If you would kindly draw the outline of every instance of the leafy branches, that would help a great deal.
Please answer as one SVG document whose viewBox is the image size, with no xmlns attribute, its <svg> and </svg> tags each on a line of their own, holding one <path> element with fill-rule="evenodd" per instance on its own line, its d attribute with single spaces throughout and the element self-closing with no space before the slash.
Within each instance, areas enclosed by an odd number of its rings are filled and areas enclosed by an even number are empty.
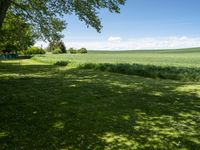
<svg viewBox="0 0 200 150">
<path fill-rule="evenodd" d="M 73 14 L 77 15 L 80 20 L 85 22 L 88 27 L 90 26 L 94 28 L 100 33 L 102 27 L 101 20 L 99 17 L 99 10 L 107 8 L 111 12 L 120 13 L 120 8 L 119 6 L 124 4 L 126 0 L 7 0 L 0 0 L 0 8 L 4 8 L 4 11 L 0 15 L 0 29 L 2 23 L 9 8 L 15 15 L 19 15 L 23 17 L 26 22 L 30 23 L 33 27 L 34 31 L 38 33 L 41 38 L 51 41 L 62 37 L 60 33 L 66 27 L 66 23 L 64 20 L 65 15 Z M 10 3 L 6 2 L 10 1 Z"/>
</svg>

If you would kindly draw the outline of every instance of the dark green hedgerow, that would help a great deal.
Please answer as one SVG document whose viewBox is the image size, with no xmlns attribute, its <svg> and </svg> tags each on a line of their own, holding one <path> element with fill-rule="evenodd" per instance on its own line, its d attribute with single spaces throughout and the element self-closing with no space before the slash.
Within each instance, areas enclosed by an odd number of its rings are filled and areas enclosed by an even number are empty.
<svg viewBox="0 0 200 150">
<path fill-rule="evenodd" d="M 58 61 L 54 63 L 54 65 L 59 66 L 66 66 L 71 62 L 67 61 Z"/>
<path fill-rule="evenodd" d="M 91 69 L 110 72 L 126 74 L 131 75 L 136 75 L 146 77 L 155 78 L 168 79 L 186 81 L 200 81 L 200 68 L 196 68 L 180 67 L 164 67 L 151 65 L 133 64 L 114 64 L 104 63 L 98 64 L 88 63 L 79 66 L 79 69 Z"/>
</svg>

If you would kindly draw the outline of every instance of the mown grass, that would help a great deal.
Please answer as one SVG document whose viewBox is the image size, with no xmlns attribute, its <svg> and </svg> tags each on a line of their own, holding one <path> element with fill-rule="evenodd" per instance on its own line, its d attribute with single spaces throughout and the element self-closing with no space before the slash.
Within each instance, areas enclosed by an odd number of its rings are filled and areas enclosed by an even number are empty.
<svg viewBox="0 0 200 150">
<path fill-rule="evenodd" d="M 41 63 L 30 60 L 17 60 L 15 61 L 2 61 L 0 64 L 0 93 L 1 97 L 0 102 L 0 149 L 53 149 L 113 149 L 200 149 L 200 83 L 196 82 L 186 82 L 145 78 L 131 75 L 88 70 L 74 69 Z"/>
</svg>

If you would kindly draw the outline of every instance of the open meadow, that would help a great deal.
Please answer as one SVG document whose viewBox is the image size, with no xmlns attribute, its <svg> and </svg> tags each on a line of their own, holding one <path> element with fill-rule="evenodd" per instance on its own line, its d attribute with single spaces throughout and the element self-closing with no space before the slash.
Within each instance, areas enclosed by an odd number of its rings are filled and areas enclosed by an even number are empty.
<svg viewBox="0 0 200 150">
<path fill-rule="evenodd" d="M 200 149 L 200 48 L 193 49 L 173 50 L 145 51 L 105 52 L 97 52 L 93 51 L 86 54 L 54 54 L 36 55 L 30 59 L 6 60 L 1 60 L 0 67 L 0 149 L 58 149 L 62 150 L 67 149 L 154 149 L 191 149 L 196 150 Z"/>
</svg>

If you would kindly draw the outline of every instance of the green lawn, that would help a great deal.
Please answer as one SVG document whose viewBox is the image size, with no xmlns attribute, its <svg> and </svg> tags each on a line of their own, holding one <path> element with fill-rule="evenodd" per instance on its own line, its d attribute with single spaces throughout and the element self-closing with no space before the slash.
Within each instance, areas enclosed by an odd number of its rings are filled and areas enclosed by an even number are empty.
<svg viewBox="0 0 200 150">
<path fill-rule="evenodd" d="M 137 76 L 89 70 L 84 70 L 78 69 L 74 66 L 60 67 L 44 63 L 35 62 L 35 59 L 46 62 L 56 57 L 62 60 L 66 60 L 70 59 L 77 63 L 87 61 L 104 62 L 104 59 L 111 61 L 123 60 L 127 57 L 128 60 L 138 56 L 137 63 L 142 62 L 142 54 L 138 54 L 133 57 L 126 53 L 121 55 L 116 55 L 115 60 L 113 55 L 109 53 L 97 55 L 93 53 L 84 55 L 46 55 L 43 57 L 36 57 L 31 60 L 24 60 L 2 61 L 0 67 L 0 149 L 29 149 L 45 149 L 52 150 L 56 149 L 60 150 L 69 149 L 151 149 L 185 149 L 200 150 L 200 82 L 186 82 L 146 78 Z M 200 56 L 195 56 L 196 52 L 192 52 L 188 54 L 184 53 L 181 55 L 175 52 L 174 57 L 183 58 L 186 62 L 179 59 L 174 59 L 169 62 L 157 57 L 158 55 L 164 56 L 163 51 L 162 54 L 155 53 L 155 58 L 152 53 L 147 60 L 148 51 L 144 55 L 144 63 L 156 59 L 153 63 L 160 65 L 170 63 L 172 66 L 176 64 L 183 66 L 187 65 L 198 68 L 200 64 L 197 60 Z M 166 52 L 165 56 L 168 61 L 173 55 Z M 94 55 L 100 59 L 95 60 Z M 156 62 L 160 59 L 160 63 Z"/>
</svg>

